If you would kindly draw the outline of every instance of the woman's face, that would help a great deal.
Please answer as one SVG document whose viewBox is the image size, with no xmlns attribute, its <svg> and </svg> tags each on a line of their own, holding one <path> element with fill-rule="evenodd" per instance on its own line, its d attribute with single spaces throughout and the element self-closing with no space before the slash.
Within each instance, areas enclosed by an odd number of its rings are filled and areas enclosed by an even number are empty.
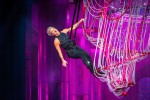
<svg viewBox="0 0 150 100">
<path fill-rule="evenodd" d="M 50 31 L 51 35 L 53 36 L 57 36 L 61 33 L 55 28 L 51 28 Z"/>
</svg>

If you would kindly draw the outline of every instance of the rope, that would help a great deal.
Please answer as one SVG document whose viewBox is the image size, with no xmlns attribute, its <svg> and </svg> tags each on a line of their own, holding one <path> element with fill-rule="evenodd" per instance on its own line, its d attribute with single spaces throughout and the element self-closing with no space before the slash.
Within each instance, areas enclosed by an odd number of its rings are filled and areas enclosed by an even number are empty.
<svg viewBox="0 0 150 100">
<path fill-rule="evenodd" d="M 78 4 L 78 0 L 75 2 L 75 6 L 73 18 L 71 28 L 69 39 L 70 38 L 71 40 L 73 26 L 75 17 L 77 5 Z"/>
<path fill-rule="evenodd" d="M 78 21 L 80 8 L 80 3 L 82 2 L 77 2 L 79 3 L 78 6 L 77 16 L 76 23 Z M 74 39 L 73 41 L 75 42 L 76 38 L 76 31 L 78 30 L 75 30 Z"/>
</svg>

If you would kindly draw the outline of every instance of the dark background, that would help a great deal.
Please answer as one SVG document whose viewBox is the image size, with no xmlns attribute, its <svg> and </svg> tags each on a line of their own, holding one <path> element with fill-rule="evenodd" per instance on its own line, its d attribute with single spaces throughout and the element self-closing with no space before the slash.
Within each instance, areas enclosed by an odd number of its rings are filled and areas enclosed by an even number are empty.
<svg viewBox="0 0 150 100">
<path fill-rule="evenodd" d="M 24 89 L 25 81 L 25 52 L 25 27 L 26 25 L 25 24 L 28 11 L 30 10 L 32 1 L 28 0 L 14 0 L 10 1 L 6 0 L 1 0 L 0 3 L 0 81 L 0 100 L 25 100 L 25 87 Z"/>
</svg>

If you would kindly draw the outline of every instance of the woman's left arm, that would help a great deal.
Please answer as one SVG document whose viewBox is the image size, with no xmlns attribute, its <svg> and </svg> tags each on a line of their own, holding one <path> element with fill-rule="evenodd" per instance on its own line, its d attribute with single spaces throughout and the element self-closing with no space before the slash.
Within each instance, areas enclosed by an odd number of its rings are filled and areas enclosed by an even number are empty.
<svg viewBox="0 0 150 100">
<path fill-rule="evenodd" d="M 77 22 L 77 23 L 73 25 L 72 30 L 76 29 L 80 23 L 84 21 L 84 18 L 83 18 L 81 19 Z M 64 29 L 60 32 L 67 33 L 71 31 L 71 27 L 69 28 Z"/>
</svg>

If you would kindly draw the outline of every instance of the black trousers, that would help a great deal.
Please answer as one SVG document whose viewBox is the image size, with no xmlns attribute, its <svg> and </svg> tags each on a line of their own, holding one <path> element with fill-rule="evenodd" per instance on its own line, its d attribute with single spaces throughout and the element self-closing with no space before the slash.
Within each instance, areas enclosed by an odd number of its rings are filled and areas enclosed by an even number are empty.
<svg viewBox="0 0 150 100">
<path fill-rule="evenodd" d="M 79 47 L 75 45 L 72 49 L 67 50 L 67 55 L 71 58 L 81 58 L 84 64 L 85 64 L 92 74 L 94 73 L 93 67 L 93 63 L 89 54 L 87 53 Z"/>
</svg>

